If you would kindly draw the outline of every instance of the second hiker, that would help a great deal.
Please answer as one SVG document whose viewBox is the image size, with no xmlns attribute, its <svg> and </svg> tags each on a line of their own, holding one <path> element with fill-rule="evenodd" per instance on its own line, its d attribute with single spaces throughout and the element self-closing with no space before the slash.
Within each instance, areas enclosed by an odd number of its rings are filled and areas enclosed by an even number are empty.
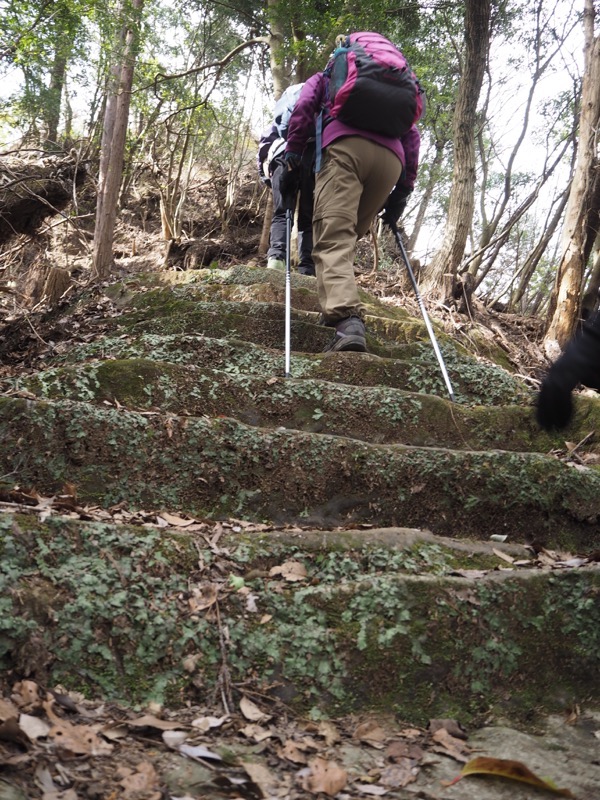
<svg viewBox="0 0 600 800">
<path fill-rule="evenodd" d="M 258 152 L 258 168 L 261 179 L 272 188 L 273 198 L 273 214 L 270 231 L 269 249 L 267 253 L 267 267 L 284 270 L 286 255 L 286 210 L 289 206 L 293 211 L 298 204 L 298 273 L 315 276 L 312 254 L 313 241 L 312 222 L 314 183 L 314 160 L 315 156 L 314 131 L 309 135 L 303 148 L 296 177 L 297 183 L 293 190 L 284 196 L 281 190 L 281 179 L 286 171 L 285 150 L 289 119 L 304 83 L 289 86 L 277 102 L 274 111 L 274 122 L 261 135 Z"/>
<path fill-rule="evenodd" d="M 339 45 L 327 69 L 312 76 L 304 85 L 289 119 L 285 157 L 288 169 L 283 178 L 283 192 L 297 181 L 303 152 L 317 122 L 317 167 L 313 216 L 313 257 L 316 269 L 318 294 L 323 324 L 335 328 L 335 336 L 327 350 L 366 352 L 364 307 L 360 300 L 354 274 L 355 242 L 368 231 L 375 216 L 383 209 L 385 221 L 397 222 L 414 187 L 418 166 L 420 135 L 414 124 L 423 111 L 423 101 L 418 83 L 402 55 L 388 40 L 376 33 L 362 32 L 339 38 Z"/>
</svg>

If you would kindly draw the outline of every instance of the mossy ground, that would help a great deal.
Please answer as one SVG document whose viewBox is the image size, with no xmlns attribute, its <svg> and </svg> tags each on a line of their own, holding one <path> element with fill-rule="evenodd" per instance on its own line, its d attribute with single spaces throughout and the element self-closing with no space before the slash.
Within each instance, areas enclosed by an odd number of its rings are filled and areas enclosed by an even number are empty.
<svg viewBox="0 0 600 800">
<path fill-rule="evenodd" d="M 553 708 L 566 701 L 580 702 L 593 695 L 600 654 L 598 605 L 591 602 L 591 594 L 600 592 L 600 572 L 490 573 L 475 580 L 451 576 L 457 568 L 476 568 L 495 559 L 491 547 L 473 552 L 409 532 L 390 531 L 381 539 L 349 535 L 342 547 L 335 537 L 307 542 L 273 534 L 230 533 L 220 540 L 217 555 L 205 537 L 180 531 L 53 518 L 40 522 L 35 514 L 0 515 L 2 610 L 0 663 L 11 675 L 35 664 L 37 680 L 52 680 L 128 702 L 168 699 L 170 703 L 194 702 L 216 688 L 224 661 L 234 683 L 254 682 L 305 713 L 315 706 L 335 716 L 366 708 L 392 710 L 422 725 L 429 717 L 460 710 L 461 719 L 478 717 L 494 703 L 506 713 L 526 717 L 540 706 Z M 304 565 L 307 577 L 291 584 L 270 570 L 291 559 Z M 194 611 L 199 588 L 213 586 L 216 606 Z M 226 656 L 218 644 L 223 626 L 229 631 Z"/>
<path fill-rule="evenodd" d="M 599 591 L 596 569 L 510 574 L 497 571 L 475 581 L 453 576 L 452 569 L 497 567 L 487 543 L 491 535 L 508 537 L 509 542 L 592 553 L 600 528 L 600 475 L 593 465 L 596 444 L 585 436 L 595 428 L 600 411 L 595 400 L 579 397 L 569 439 L 589 462 L 558 459 L 565 438 L 539 432 L 533 417 L 531 389 L 512 373 L 504 351 L 488 341 L 476 343 L 476 356 L 438 329 L 439 341 L 459 402 L 450 403 L 423 321 L 364 292 L 371 354 L 322 354 L 333 332 L 319 325 L 314 279 L 293 275 L 292 378 L 283 378 L 284 275 L 240 265 L 231 269 L 143 275 L 82 295 L 47 319 L 48 338 L 58 342 L 37 371 L 4 383 L 0 406 L 0 470 L 7 494 L 13 485 L 50 496 L 73 484 L 80 504 L 159 509 L 215 520 L 235 518 L 285 529 L 291 525 L 315 529 L 311 547 L 290 535 L 236 537 L 217 558 L 205 538 L 147 528 L 23 516 L 0 517 L 3 589 L 0 655 L 12 675 L 28 667 L 45 681 L 76 680 L 77 688 L 140 701 L 154 695 L 182 703 L 214 686 L 224 662 L 236 681 L 277 686 L 282 698 L 299 708 L 341 713 L 358 708 L 391 708 L 415 722 L 429 715 L 450 716 L 457 707 L 475 717 L 495 705 L 520 718 L 561 703 L 597 700 Z M 207 581 L 218 584 L 220 617 L 229 637 L 225 655 L 212 609 L 190 613 L 190 586 Z M 365 546 L 372 525 L 429 529 L 432 541 Z M 290 558 L 302 560 L 310 577 L 295 586 L 269 576 L 269 568 Z M 66 346 L 65 331 L 92 306 L 111 310 L 87 326 L 84 340 Z M 239 580 L 254 597 L 261 615 L 248 610 L 248 595 L 237 591 Z M 442 535 L 456 541 L 456 549 L 435 542 Z M 16 348 L 16 338 L 6 337 L 5 348 Z"/>
</svg>

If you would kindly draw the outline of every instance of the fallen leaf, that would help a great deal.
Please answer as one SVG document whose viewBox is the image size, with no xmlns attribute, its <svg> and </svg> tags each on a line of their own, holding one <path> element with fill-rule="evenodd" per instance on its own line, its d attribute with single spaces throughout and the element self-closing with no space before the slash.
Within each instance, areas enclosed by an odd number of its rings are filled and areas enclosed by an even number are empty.
<svg viewBox="0 0 600 800">
<path fill-rule="evenodd" d="M 423 749 L 417 744 L 413 742 L 402 740 L 394 740 L 386 747 L 385 756 L 391 761 L 399 761 L 400 759 L 409 758 L 418 761 L 423 757 Z"/>
<path fill-rule="evenodd" d="M 427 730 L 432 734 L 436 733 L 438 730 L 443 729 L 447 731 L 450 735 L 456 738 L 465 740 L 468 738 L 464 729 L 456 720 L 444 718 L 445 719 L 430 719 L 428 723 Z"/>
<path fill-rule="evenodd" d="M 446 729 L 442 728 L 433 733 L 431 738 L 436 744 L 431 748 L 435 751 L 449 756 L 460 762 L 467 762 L 468 758 L 464 752 L 471 752 L 462 740 L 450 735 Z"/>
<path fill-rule="evenodd" d="M 307 576 L 307 571 L 305 566 L 299 561 L 288 561 L 281 565 L 270 568 L 269 575 L 272 577 L 280 575 L 287 581 L 297 581 L 304 580 Z"/>
<path fill-rule="evenodd" d="M 167 746 L 173 749 L 177 749 L 180 745 L 186 741 L 189 735 L 186 731 L 180 730 L 168 730 L 162 732 L 162 739 Z"/>
<path fill-rule="evenodd" d="M 384 768 L 380 775 L 379 782 L 384 786 L 388 788 L 399 788 L 404 787 L 417 780 L 419 769 L 416 761 L 410 758 L 399 758 L 395 763 Z"/>
<path fill-rule="evenodd" d="M 208 582 L 203 582 L 192 587 L 191 591 L 191 595 L 188 599 L 190 610 L 193 613 L 209 608 L 218 600 L 219 584 Z"/>
<path fill-rule="evenodd" d="M 493 553 L 498 557 L 511 564 L 513 564 L 515 559 L 509 555 L 500 550 L 496 548 L 492 548 Z"/>
<path fill-rule="evenodd" d="M 122 794 L 123 798 L 138 798 L 142 796 L 148 800 L 160 800 L 162 795 L 159 785 L 159 777 L 152 763 L 148 762 L 141 762 L 134 770 L 127 767 L 119 767 L 116 772 L 117 778 L 122 778 L 118 782 L 123 789 Z"/>
<path fill-rule="evenodd" d="M 335 726 L 330 721 L 324 720 L 319 723 L 317 731 L 318 735 L 324 738 L 327 746 L 331 746 L 341 740 L 340 734 Z"/>
<path fill-rule="evenodd" d="M 265 713 L 255 704 L 247 698 L 243 696 L 240 702 L 240 710 L 245 718 L 253 722 L 266 722 L 272 718 L 271 716 Z"/>
<path fill-rule="evenodd" d="M 372 720 L 368 720 L 358 725 L 353 734 L 353 738 L 366 743 L 377 748 L 382 748 L 385 741 L 387 740 L 388 736 L 382 727 L 376 722 Z"/>
<path fill-rule="evenodd" d="M 21 730 L 26 734 L 29 739 L 33 741 L 39 738 L 46 738 L 50 730 L 50 725 L 41 718 L 25 714 L 21 714 L 19 717 L 18 723 Z"/>
<path fill-rule="evenodd" d="M 284 746 L 278 749 L 278 756 L 294 763 L 303 764 L 307 764 L 307 758 L 295 742 L 291 740 L 287 740 Z"/>
<path fill-rule="evenodd" d="M 259 763 L 253 762 L 242 762 L 242 765 L 252 781 L 259 789 L 263 797 L 271 797 L 275 795 L 279 784 L 279 780 L 267 767 Z"/>
<path fill-rule="evenodd" d="M 16 705 L 9 700 L 5 700 L 0 698 L 0 721 L 4 722 L 5 721 L 12 718 L 17 719 L 19 716 L 19 711 Z"/>
<path fill-rule="evenodd" d="M 485 775 L 494 776 L 529 784 L 541 789 L 545 789 L 555 794 L 575 800 L 574 795 L 567 789 L 560 789 L 552 782 L 540 778 L 532 772 L 522 762 L 511 760 L 486 757 L 478 757 L 471 760 L 463 767 L 459 776 L 451 782 L 445 784 L 448 786 L 453 785 L 461 779 L 470 775 Z"/>
<path fill-rule="evenodd" d="M 193 746 L 185 744 L 181 744 L 177 749 L 181 754 L 195 760 L 200 760 L 204 759 L 211 760 L 222 761 L 222 757 L 218 754 L 211 751 L 201 745 Z"/>
<path fill-rule="evenodd" d="M 159 515 L 170 525 L 180 527 L 187 527 L 197 521 L 194 519 L 185 519 L 176 515 L 170 514 L 164 511 Z"/>
<path fill-rule="evenodd" d="M 161 731 L 181 729 L 181 723 L 171 722 L 157 718 L 157 717 L 151 714 L 147 714 L 133 720 L 127 720 L 126 724 L 131 727 L 150 727 Z"/>
<path fill-rule="evenodd" d="M 373 796 L 382 796 L 387 794 L 388 789 L 382 786 L 375 784 L 354 784 L 354 788 L 355 788 L 363 794 Z"/>
<path fill-rule="evenodd" d="M 248 738 L 253 740 L 258 743 L 273 736 L 274 732 L 270 729 L 264 728 L 256 724 L 251 724 L 241 728 L 239 732 Z"/>
<path fill-rule="evenodd" d="M 347 772 L 334 761 L 329 761 L 320 757 L 318 757 L 310 761 L 307 769 L 301 771 L 302 788 L 315 794 L 323 793 L 333 797 L 347 785 Z"/>
<path fill-rule="evenodd" d="M 228 714 L 221 717 L 207 716 L 198 718 L 192 721 L 191 726 L 203 733 L 207 732 L 209 729 L 221 727 L 229 718 Z"/>
</svg>

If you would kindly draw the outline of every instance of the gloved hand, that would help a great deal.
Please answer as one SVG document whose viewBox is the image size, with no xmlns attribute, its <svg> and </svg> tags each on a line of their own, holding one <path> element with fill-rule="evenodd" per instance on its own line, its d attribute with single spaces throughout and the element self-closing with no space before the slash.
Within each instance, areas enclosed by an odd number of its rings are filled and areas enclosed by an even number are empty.
<svg viewBox="0 0 600 800">
<path fill-rule="evenodd" d="M 403 213 L 406 207 L 408 198 L 412 191 L 404 187 L 400 187 L 396 186 L 389 196 L 383 209 L 382 218 L 384 223 L 391 227 L 396 225 L 398 220 Z"/>
<path fill-rule="evenodd" d="M 291 152 L 286 152 L 285 157 L 286 168 L 283 173 L 280 180 L 280 190 L 285 206 L 292 208 L 295 206 L 295 199 L 299 188 L 300 178 L 301 155 Z"/>
<path fill-rule="evenodd" d="M 600 388 L 600 314 L 597 313 L 588 321 L 583 324 L 581 332 L 570 341 L 561 356 L 556 360 L 543 380 L 536 404 L 536 417 L 539 425 L 546 430 L 561 429 L 567 426 L 571 419 L 573 412 L 572 391 L 580 382 L 591 388 Z"/>
</svg>

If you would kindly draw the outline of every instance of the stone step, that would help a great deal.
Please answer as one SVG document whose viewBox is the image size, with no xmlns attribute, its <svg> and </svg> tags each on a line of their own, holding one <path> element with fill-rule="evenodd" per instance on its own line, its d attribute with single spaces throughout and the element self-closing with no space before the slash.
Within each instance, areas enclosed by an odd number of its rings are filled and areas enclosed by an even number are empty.
<svg viewBox="0 0 600 800">
<path fill-rule="evenodd" d="M 217 687 L 225 669 L 232 685 L 258 685 L 304 714 L 313 709 L 335 716 L 366 710 L 385 710 L 424 726 L 431 717 L 455 717 L 465 724 L 490 713 L 531 722 L 532 711 L 560 709 L 598 700 L 598 670 L 600 666 L 600 568 L 592 563 L 575 568 L 510 567 L 497 550 L 516 559 L 532 559 L 529 551 L 438 539 L 413 529 L 333 532 L 314 530 L 277 531 L 196 524 L 194 529 L 82 521 L 76 518 L 33 514 L 0 514 L 0 539 L 3 549 L 0 576 L 4 590 L 1 661 L 3 668 L 44 683 L 141 704 L 151 698 L 179 706 Z"/>
<path fill-rule="evenodd" d="M 400 443 L 417 446 L 446 447 L 461 450 L 481 450 L 498 449 L 523 452 L 548 452 L 557 441 L 538 428 L 531 407 L 510 406 L 498 407 L 491 406 L 465 407 L 431 395 L 411 393 L 388 387 L 355 387 L 307 377 L 300 379 L 249 375 L 146 359 L 126 359 L 88 362 L 82 365 L 47 370 L 17 381 L 13 388 L 33 393 L 43 399 L 67 399 L 98 403 L 117 403 L 132 410 L 160 410 L 164 413 L 233 417 L 245 423 L 264 428 L 283 427 L 307 432 L 331 434 L 374 443 Z M 350 354 L 348 361 L 362 362 L 362 355 Z"/>
<path fill-rule="evenodd" d="M 164 507 L 213 517 L 221 515 L 285 523 L 304 519 L 325 527 L 362 523 L 430 528 L 436 534 L 487 539 L 491 534 L 508 535 L 512 541 L 541 543 L 581 550 L 593 547 L 600 529 L 600 476 L 597 470 L 580 465 L 577 469 L 549 456 L 493 450 L 477 452 L 398 445 L 373 445 L 337 436 L 248 426 L 230 418 L 191 417 L 153 412 L 136 412 L 73 401 L 39 401 L 0 397 L 0 428 L 3 432 L 3 447 L 0 453 L 0 473 L 46 494 L 58 491 L 66 481 L 76 485 L 80 498 L 106 507 L 124 501 L 134 506 Z"/>
<path fill-rule="evenodd" d="M 92 359 L 148 358 L 175 364 L 199 365 L 233 374 L 247 374 L 269 378 L 284 374 L 284 360 L 281 350 L 262 347 L 247 341 L 191 335 L 166 335 L 142 334 L 135 337 L 130 336 L 104 337 L 92 343 L 75 345 L 47 360 L 48 364 L 78 363 Z M 354 386 L 387 386 L 446 398 L 448 393 L 430 341 L 394 346 L 394 358 L 383 358 L 370 354 L 341 353 L 313 354 L 293 352 L 291 360 L 291 376 L 297 378 L 313 378 Z M 456 401 L 460 404 L 488 405 L 531 404 L 532 392 L 506 370 L 447 348 L 444 357 L 451 374 Z"/>
</svg>

